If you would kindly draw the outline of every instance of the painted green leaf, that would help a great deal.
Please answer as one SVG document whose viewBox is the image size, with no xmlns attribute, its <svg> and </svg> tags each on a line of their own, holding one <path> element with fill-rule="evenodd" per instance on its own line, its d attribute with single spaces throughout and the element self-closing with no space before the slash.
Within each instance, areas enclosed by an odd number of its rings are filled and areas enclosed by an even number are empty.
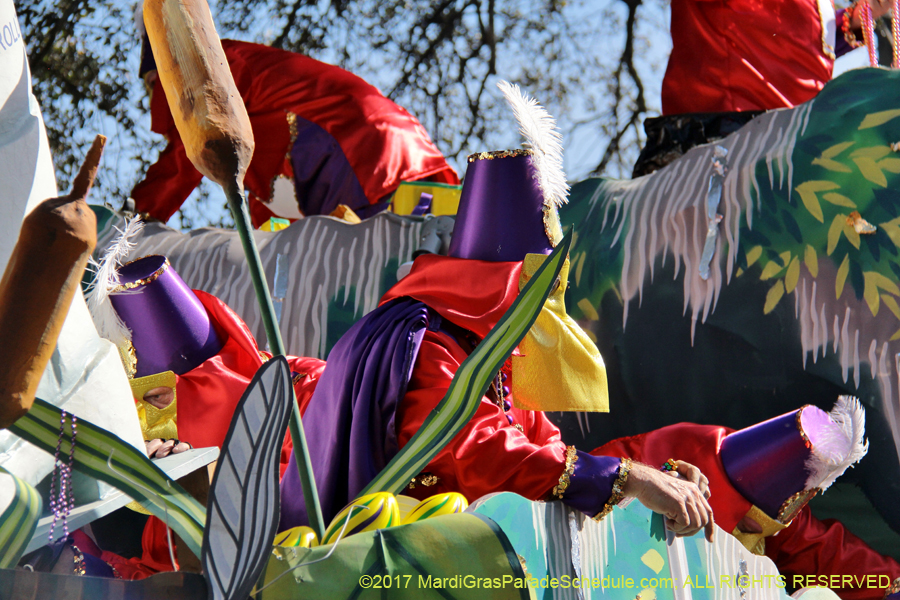
<svg viewBox="0 0 900 600">
<path fill-rule="evenodd" d="M 147 509 L 177 532 L 198 557 L 201 553 L 203 529 L 206 519 L 206 509 L 140 451 L 113 434 L 79 418 L 74 466 L 79 471 L 113 486 L 142 503 Z M 33 407 L 8 429 L 15 434 L 51 454 L 56 450 L 62 410 L 36 397 Z M 71 433 L 65 432 L 60 443 L 60 451 L 68 455 L 71 448 Z"/>
<path fill-rule="evenodd" d="M 11 569 L 15 567 L 32 537 L 41 514 L 42 506 L 41 498 L 37 491 L 26 482 L 0 467 L 0 485 L 7 489 L 12 488 L 13 494 L 9 504 L 5 508 L 0 516 L 0 568 Z"/>
<path fill-rule="evenodd" d="M 900 289 L 894 281 L 880 273 L 875 271 L 869 271 L 864 274 L 866 278 L 870 279 L 876 287 L 896 296 L 900 296 Z"/>
<path fill-rule="evenodd" d="M 358 496 L 381 491 L 399 493 L 468 422 L 477 409 L 492 379 L 531 327 L 541 310 L 565 261 L 572 240 L 569 232 L 526 284 L 511 307 L 477 347 L 459 367 L 445 396 L 430 414 L 414 436 Z"/>
</svg>

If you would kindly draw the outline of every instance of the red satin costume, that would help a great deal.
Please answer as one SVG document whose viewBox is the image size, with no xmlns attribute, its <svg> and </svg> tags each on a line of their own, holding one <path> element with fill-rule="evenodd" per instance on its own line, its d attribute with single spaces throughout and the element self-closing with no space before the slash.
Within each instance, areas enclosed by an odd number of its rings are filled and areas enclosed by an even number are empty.
<svg viewBox="0 0 900 600">
<path fill-rule="evenodd" d="M 557 483 L 564 469 L 566 445 L 561 440 L 559 431 L 542 412 L 525 411 L 514 408 L 508 413 L 523 429 L 522 433 L 509 423 L 502 409 L 485 396 L 469 423 L 423 470 L 439 477 L 438 483 L 430 487 L 417 486 L 405 493 L 421 498 L 448 491 L 459 491 L 471 501 L 483 495 L 501 490 L 512 491 L 533 500 L 544 498 Z M 382 297 L 382 303 L 401 296 L 408 296 L 424 302 L 442 317 L 482 338 L 486 335 L 515 300 L 522 263 L 499 263 L 457 259 L 429 255 L 417 258 L 411 273 Z M 453 377 L 468 354 L 453 337 L 442 331 L 429 331 L 425 334 L 406 394 L 397 411 L 398 439 L 401 448 L 409 441 L 446 392 Z"/>
<path fill-rule="evenodd" d="M 794 576 L 821 575 L 853 575 L 859 577 L 870 575 L 888 575 L 892 581 L 900 575 L 900 564 L 890 558 L 878 554 L 835 519 L 820 521 L 813 516 L 807 505 L 786 529 L 765 539 L 765 552 L 791 584 Z M 723 529 L 731 533 L 752 505 L 730 484 L 718 453 L 721 442 L 732 430 L 722 427 L 681 423 L 635 436 L 614 440 L 597 449 L 593 453 L 614 456 L 626 456 L 650 465 L 660 465 L 670 458 L 686 461 L 698 467 L 710 480 L 710 504 L 713 509 L 716 523 Z M 874 600 L 882 598 L 884 590 L 879 588 L 844 587 L 834 590 L 843 600 Z"/>
<path fill-rule="evenodd" d="M 195 290 L 197 296 L 207 311 L 211 321 L 224 344 L 220 352 L 192 370 L 178 377 L 176 385 L 178 435 L 180 440 L 190 443 L 194 447 L 222 446 L 235 409 L 251 379 L 258 369 L 271 355 L 260 351 L 246 324 L 225 304 L 210 294 Z M 128 560 L 109 552 L 103 552 L 101 558 L 114 567 L 126 579 L 141 579 L 158 572 L 174 570 L 169 555 L 166 527 L 156 516 L 150 516 L 143 534 L 143 557 Z M 321 359 L 301 357 L 287 357 L 301 411 L 305 410 L 325 365 Z M 281 451 L 281 473 L 286 468 L 292 449 L 291 439 L 288 433 Z"/>
<path fill-rule="evenodd" d="M 832 76 L 834 53 L 824 42 L 823 19 L 817 0 L 671 0 L 671 31 L 673 47 L 662 87 L 662 111 L 664 115 L 698 112 L 716 112 L 762 110 L 794 106 L 812 99 Z"/>
<path fill-rule="evenodd" d="M 274 179 L 278 176 L 294 177 L 289 155 L 293 142 L 288 117 L 288 111 L 324 129 L 340 147 L 350 164 L 369 203 L 374 205 L 393 192 L 402 181 L 428 180 L 458 185 L 458 176 L 445 160 L 420 123 L 404 109 L 386 98 L 373 86 L 347 71 L 305 56 L 257 44 L 224 40 L 222 44 L 237 87 L 246 106 L 255 139 L 255 150 L 244 181 L 250 196 L 250 210 L 253 223 L 257 228 L 273 214 L 264 206 L 271 196 Z M 151 101 L 152 131 L 165 136 L 169 143 L 131 194 L 137 210 L 165 222 L 175 213 L 203 178 L 189 160 L 171 114 L 162 85 L 156 84 Z"/>
</svg>

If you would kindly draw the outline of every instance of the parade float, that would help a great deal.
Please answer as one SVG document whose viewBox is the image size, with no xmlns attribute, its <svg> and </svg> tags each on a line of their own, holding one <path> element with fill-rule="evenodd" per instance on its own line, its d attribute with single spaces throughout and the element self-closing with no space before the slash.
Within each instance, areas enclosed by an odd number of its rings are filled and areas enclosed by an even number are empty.
<svg viewBox="0 0 900 600">
<path fill-rule="evenodd" d="M 868 410 L 872 458 L 858 468 L 861 484 L 887 523 L 897 520 L 891 485 L 898 485 L 896 363 L 892 338 L 897 330 L 897 235 L 890 185 L 900 160 L 891 158 L 898 114 L 891 96 L 894 73 L 864 69 L 837 79 L 814 101 L 794 109 L 769 112 L 714 146 L 701 147 L 658 173 L 629 182 L 590 180 L 576 185 L 561 220 L 577 225 L 528 283 L 511 309 L 463 364 L 446 396 L 422 429 L 333 523 L 311 522 L 322 546 L 276 538 L 278 495 L 277 451 L 290 421 L 292 439 L 304 439 L 287 364 L 278 358 L 266 361 L 244 393 L 221 449 L 196 449 L 155 462 L 146 458 L 125 372 L 113 345 L 97 336 L 77 288 L 42 383 L 30 389 L 34 404 L 3 432 L 0 587 L 13 598 L 290 598 L 389 597 L 690 598 L 780 598 L 806 583 L 786 580 L 769 559 L 752 554 L 721 528 L 712 543 L 699 536 L 680 538 L 667 531 L 661 517 L 634 502 L 596 522 L 558 502 L 534 502 L 507 493 L 475 499 L 465 512 L 407 521 L 392 501 L 471 416 L 492 378 L 532 325 L 568 255 L 572 267 L 565 301 L 595 338 L 609 366 L 613 419 L 591 413 L 554 415 L 566 433 L 587 447 L 678 421 L 717 422 L 740 428 L 811 402 L 829 408 L 841 392 L 860 394 Z M 240 181 L 253 141 L 241 124 L 240 106 L 226 93 L 224 127 L 185 120 L 182 136 L 195 138 L 197 167 L 224 187 L 240 231 L 203 230 L 183 234 L 151 222 L 131 239 L 133 257 L 163 252 L 191 288 L 210 292 L 232 307 L 271 352 L 324 357 L 351 325 L 373 309 L 419 250 L 446 251 L 453 222 L 447 217 L 402 216 L 388 211 L 354 225 L 334 217 L 307 217 L 278 232 L 250 231 Z M 185 548 L 198 557 L 199 572 L 161 573 L 138 582 L 15 569 L 21 555 L 46 543 L 54 527 L 79 527 L 133 500 L 170 525 Z M 9 85 L 1 111 L 4 180 L 35 183 L 9 188 L 8 257 L 25 215 L 56 192 L 39 110 L 31 94 L 24 47 L 20 40 L 0 55 Z M 124 226 L 123 216 L 96 205 L 98 259 Z M 205 503 L 174 481 L 218 458 Z M 210 23 L 180 38 L 214 57 L 216 37 Z M 368 531 L 352 519 L 366 509 L 390 514 L 383 527 Z M 180 5 L 200 24 L 209 18 L 205 2 Z M 161 19 L 148 27 L 157 48 L 167 44 Z M 227 74 L 212 68 L 206 78 L 227 88 Z M 89 184 L 59 200 L 82 203 Z M 198 84 L 162 78 L 182 94 Z M 315 494 L 301 470 L 308 505 L 316 504 Z M 11 2 L 5 0 L 3 22 L 16 20 Z M 168 28 L 192 21 L 170 12 Z M 159 2 L 159 14 L 177 9 L 175 3 Z M 675 387 L 686 390 L 684 400 L 672 404 Z M 310 464 L 297 442 L 296 463 Z M 192 59 L 170 56 L 175 68 Z M 416 504 L 400 498 L 411 515 Z"/>
</svg>

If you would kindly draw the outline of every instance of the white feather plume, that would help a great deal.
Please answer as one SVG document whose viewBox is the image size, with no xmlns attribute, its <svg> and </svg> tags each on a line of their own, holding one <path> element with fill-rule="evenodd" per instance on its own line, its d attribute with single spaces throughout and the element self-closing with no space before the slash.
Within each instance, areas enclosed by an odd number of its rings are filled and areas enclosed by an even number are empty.
<svg viewBox="0 0 900 600">
<path fill-rule="evenodd" d="M 532 161 L 536 172 L 535 177 L 542 191 L 546 208 L 557 208 L 562 204 L 567 202 L 569 188 L 563 167 L 563 154 L 562 137 L 552 116 L 536 100 L 525 95 L 517 85 L 501 80 L 498 86 L 512 109 L 519 126 L 519 130 L 525 139 L 525 146 L 533 151 Z"/>
<path fill-rule="evenodd" d="M 108 248 L 99 262 L 91 259 L 89 265 L 96 274 L 86 293 L 86 301 L 99 335 L 119 346 L 129 343 L 132 338 L 132 334 L 113 308 L 109 299 L 110 292 L 119 285 L 118 268 L 135 245 L 132 239 L 143 227 L 144 223 L 137 217 L 126 221 L 123 229 L 116 228 L 119 234 Z"/>
<path fill-rule="evenodd" d="M 863 458 L 868 450 L 868 442 L 864 439 L 865 431 L 865 412 L 857 398 L 845 395 L 839 397 L 838 402 L 828 415 L 835 424 L 819 434 L 812 450 L 812 453 L 805 466 L 809 474 L 806 484 L 806 489 L 817 487 L 824 491 L 850 467 Z"/>
</svg>

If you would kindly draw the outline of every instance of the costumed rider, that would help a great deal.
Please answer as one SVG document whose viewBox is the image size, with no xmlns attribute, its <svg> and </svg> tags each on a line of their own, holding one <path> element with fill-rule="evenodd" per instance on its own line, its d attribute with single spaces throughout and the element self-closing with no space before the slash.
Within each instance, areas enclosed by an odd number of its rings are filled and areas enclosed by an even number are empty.
<svg viewBox="0 0 900 600">
<path fill-rule="evenodd" d="M 727 2 L 704 0 L 671 0 L 672 49 L 662 86 L 662 117 L 647 119 L 644 125 L 648 140 L 634 168 L 634 177 L 651 173 L 680 157 L 692 147 L 726 137 L 766 110 L 796 106 L 813 99 L 831 78 L 835 59 L 862 44 L 862 24 L 867 2 L 874 19 L 886 14 L 891 6 L 889 0 L 859 0 L 852 7 L 835 12 L 832 0 L 731 0 Z"/>
<path fill-rule="evenodd" d="M 386 208 L 388 199 L 402 181 L 427 181 L 457 185 L 460 180 L 417 119 L 362 79 L 342 69 L 302 55 L 262 45 L 222 39 L 222 45 L 236 85 L 245 104 L 255 138 L 255 150 L 244 180 L 248 192 L 250 215 L 255 228 L 274 216 L 293 219 L 318 214 L 328 215 L 344 204 L 364 219 Z M 142 180 L 131 192 L 135 211 L 165 222 L 177 211 L 203 178 L 188 158 L 159 79 L 141 12 L 136 17 L 143 44 L 139 75 L 145 80 L 150 94 L 151 130 L 166 137 L 168 144 Z"/>
<path fill-rule="evenodd" d="M 567 196 L 560 137 L 551 118 L 537 103 L 522 96 L 517 87 L 502 82 L 501 88 L 513 107 L 530 149 L 470 155 L 449 256 L 425 255 L 417 257 L 408 276 L 387 292 L 379 307 L 353 326 L 336 344 L 304 417 L 318 492 L 326 522 L 357 495 L 415 433 L 444 396 L 458 367 L 511 305 L 524 284 L 562 237 L 556 206 Z M 566 313 L 563 298 L 567 283 L 567 265 L 543 310 L 514 355 L 501 370 L 468 424 L 414 479 L 403 493 L 419 498 L 454 490 L 473 500 L 491 492 L 512 491 L 532 500 L 557 499 L 593 517 L 601 518 L 625 497 L 637 497 L 649 508 L 666 515 L 668 528 L 688 536 L 705 527 L 712 533 L 711 509 L 697 481 L 702 483 L 699 471 L 683 462 L 682 472 L 694 481 L 676 478 L 628 459 L 593 456 L 565 444 L 542 410 L 608 411 L 606 371 L 597 348 Z M 299 480 L 290 465 L 282 481 L 281 530 L 308 523 Z"/>
<path fill-rule="evenodd" d="M 739 431 L 723 427 L 685 423 L 672 425 L 640 435 L 614 440 L 594 452 L 612 456 L 625 456 L 651 464 L 661 464 L 671 469 L 678 463 L 670 458 L 677 455 L 697 466 L 709 480 L 710 499 L 717 524 L 737 537 L 749 551 L 772 559 L 790 587 L 816 586 L 837 576 L 842 585 L 834 590 L 843 600 L 876 600 L 886 595 L 884 588 L 889 581 L 900 586 L 900 563 L 881 555 L 835 520 L 820 521 L 813 516 L 807 504 L 816 494 L 827 489 L 846 469 L 862 459 L 868 447 L 864 442 L 865 414 L 856 398 L 842 396 L 830 414 L 810 405 Z M 855 585 L 846 585 L 843 576 L 854 576 Z"/>
<path fill-rule="evenodd" d="M 98 276 L 87 299 L 100 334 L 117 344 L 131 382 L 139 418 L 150 456 L 156 458 L 191 448 L 222 446 L 238 402 L 256 371 L 272 355 L 259 349 L 247 326 L 235 312 L 211 294 L 189 288 L 163 255 L 146 256 L 118 267 L 129 246 L 128 240 L 138 227 L 132 221 L 105 256 L 98 270 Z M 147 577 L 155 572 L 176 570 L 170 558 L 165 525 L 156 517 L 150 516 L 144 529 L 142 557 L 127 560 L 105 551 L 102 557 L 128 579 Z M 287 357 L 299 405 L 306 407 L 325 362 L 315 358 Z M 281 472 L 285 470 L 293 446 L 288 434 L 281 451 Z"/>
</svg>

